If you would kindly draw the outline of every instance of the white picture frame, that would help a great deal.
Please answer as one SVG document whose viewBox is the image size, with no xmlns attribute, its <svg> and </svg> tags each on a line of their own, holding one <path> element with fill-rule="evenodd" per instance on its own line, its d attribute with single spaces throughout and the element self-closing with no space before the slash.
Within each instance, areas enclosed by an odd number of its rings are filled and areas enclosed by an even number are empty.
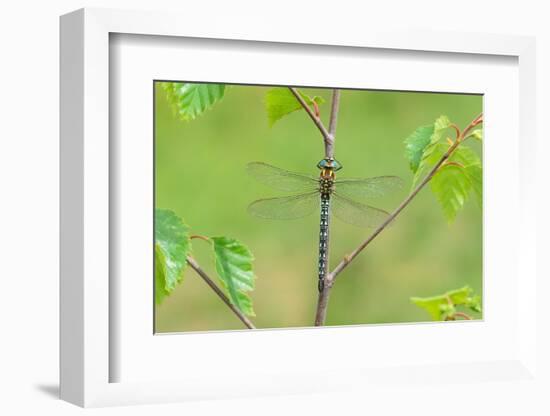
<svg viewBox="0 0 550 416">
<path fill-rule="evenodd" d="M 382 389 L 389 384 L 396 388 L 410 388 L 411 383 L 419 383 L 429 391 L 441 383 L 440 373 L 452 371 L 456 381 L 484 386 L 483 381 L 525 384 L 537 389 L 536 336 L 536 236 L 535 199 L 531 176 L 534 168 L 535 112 L 535 55 L 534 38 L 462 33 L 433 33 L 368 30 L 352 30 L 328 34 L 313 29 L 306 32 L 291 28 L 283 33 L 268 25 L 236 29 L 222 20 L 207 31 L 187 19 L 184 27 L 178 14 L 91 9 L 83 9 L 61 17 L 61 367 L 61 398 L 81 406 L 97 406 L 182 401 L 202 398 L 243 397 L 259 395 L 327 392 L 341 390 Z M 388 331 L 384 325 L 370 331 L 371 336 L 384 337 L 384 332 L 392 332 L 376 349 L 382 363 L 378 368 L 375 361 L 353 367 L 353 359 L 360 351 L 352 349 L 346 362 L 337 362 L 320 372 L 311 365 L 298 368 L 273 360 L 280 370 L 263 369 L 252 378 L 228 376 L 215 362 L 201 372 L 199 367 L 186 378 L 179 375 L 187 362 L 163 364 L 164 372 L 155 375 L 149 368 L 144 377 L 119 375 L 120 365 L 130 354 L 123 348 L 113 347 L 113 343 L 129 324 L 115 315 L 123 315 L 116 303 L 117 286 L 110 279 L 116 260 L 110 250 L 112 229 L 121 217 L 113 216 L 111 186 L 118 161 L 110 152 L 113 114 L 110 53 L 116 34 L 154 36 L 157 43 L 177 39 L 214 39 L 241 45 L 262 42 L 276 43 L 281 54 L 293 44 L 307 49 L 327 45 L 334 51 L 345 51 L 352 54 L 367 50 L 433 52 L 432 58 L 466 55 L 475 63 L 477 56 L 505 56 L 517 59 L 519 93 L 517 114 L 510 114 L 518 123 L 513 140 L 533 144 L 508 153 L 517 162 L 518 190 L 513 194 L 518 227 L 512 249 L 515 278 L 505 290 L 518 287 L 508 319 L 516 323 L 503 330 L 502 322 L 487 314 L 482 325 L 496 324 L 511 341 L 490 356 L 489 350 L 476 356 L 475 350 L 462 361 L 409 356 L 401 360 L 383 361 L 384 347 L 396 336 L 432 336 L 435 331 L 445 337 L 482 337 L 486 327 L 471 325 L 435 326 L 431 325 L 403 325 Z M 259 331 L 251 334 L 258 350 L 266 349 L 275 337 L 285 337 L 296 345 L 315 343 L 327 345 L 335 336 L 350 344 L 362 328 L 280 331 Z M 237 333 L 215 334 L 229 345 L 238 345 L 244 339 Z M 155 337 L 149 333 L 162 348 L 174 348 L 177 338 Z M 126 366 L 128 375 L 139 363 L 135 356 Z M 143 345 L 144 338 L 127 338 Z M 331 377 L 319 377 L 320 373 L 330 373 Z M 197 342 L 195 352 L 204 347 Z"/>
</svg>

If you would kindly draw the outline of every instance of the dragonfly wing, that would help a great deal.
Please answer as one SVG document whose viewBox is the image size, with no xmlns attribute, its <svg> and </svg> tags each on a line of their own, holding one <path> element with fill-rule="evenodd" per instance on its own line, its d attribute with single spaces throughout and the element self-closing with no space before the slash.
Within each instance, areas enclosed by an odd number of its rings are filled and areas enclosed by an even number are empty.
<svg viewBox="0 0 550 416">
<path fill-rule="evenodd" d="M 310 192 L 312 193 L 283 197 L 262 199 L 252 202 L 248 207 L 248 212 L 257 217 L 268 219 L 277 219 L 282 220 L 302 218 L 312 213 L 315 209 L 319 207 L 319 201 L 320 197 L 318 192 Z"/>
<path fill-rule="evenodd" d="M 331 199 L 331 210 L 335 216 L 344 222 L 361 227 L 373 228 L 379 225 L 388 218 L 389 213 L 383 210 L 364 204 L 357 202 L 337 193 L 334 193 Z"/>
<path fill-rule="evenodd" d="M 335 188 L 339 194 L 351 198 L 370 198 L 383 196 L 402 187 L 403 181 L 398 176 L 379 176 L 381 177 L 361 178 L 352 178 L 336 179 Z"/>
<path fill-rule="evenodd" d="M 319 180 L 317 177 L 290 172 L 262 162 L 252 162 L 247 164 L 247 170 L 248 174 L 260 182 L 273 188 L 274 189 L 286 192 L 301 192 L 312 191 L 318 188 L 319 184 Z"/>
</svg>

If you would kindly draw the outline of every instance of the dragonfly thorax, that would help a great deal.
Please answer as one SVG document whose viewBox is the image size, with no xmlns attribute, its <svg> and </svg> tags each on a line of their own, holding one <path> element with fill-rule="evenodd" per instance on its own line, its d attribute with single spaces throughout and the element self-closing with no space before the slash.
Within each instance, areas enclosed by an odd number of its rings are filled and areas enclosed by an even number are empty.
<svg viewBox="0 0 550 416">
<path fill-rule="evenodd" d="M 334 177 L 335 176 L 332 175 L 328 176 L 321 176 L 319 180 L 319 192 L 322 194 L 326 195 L 330 195 L 334 190 Z"/>
</svg>

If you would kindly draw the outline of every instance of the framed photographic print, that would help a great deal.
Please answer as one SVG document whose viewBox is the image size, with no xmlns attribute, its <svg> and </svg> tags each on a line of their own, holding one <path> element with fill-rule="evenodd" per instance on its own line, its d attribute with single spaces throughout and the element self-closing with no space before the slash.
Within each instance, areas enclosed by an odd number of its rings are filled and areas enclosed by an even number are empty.
<svg viewBox="0 0 550 416">
<path fill-rule="evenodd" d="M 176 15 L 88 9 L 61 17 L 61 179 L 62 197 L 61 396 L 81 407 L 347 390 L 403 388 L 419 383 L 426 393 L 452 380 L 464 384 L 535 382 L 536 323 L 524 318 L 535 314 L 535 238 L 527 230 L 532 228 L 531 148 L 518 144 L 533 141 L 534 51 L 531 38 L 472 34 L 425 36 L 421 33 L 345 32 L 327 40 L 314 31 L 305 38 L 293 30 L 283 35 L 269 27 L 236 36 L 224 24 L 207 33 L 194 26 L 181 27 Z"/>
</svg>

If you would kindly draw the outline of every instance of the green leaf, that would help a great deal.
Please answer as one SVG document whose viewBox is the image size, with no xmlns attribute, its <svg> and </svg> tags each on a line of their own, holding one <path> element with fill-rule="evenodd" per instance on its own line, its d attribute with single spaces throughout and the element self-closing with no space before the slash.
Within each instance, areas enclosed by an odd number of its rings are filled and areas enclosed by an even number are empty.
<svg viewBox="0 0 550 416">
<path fill-rule="evenodd" d="M 482 129 L 476 129 L 467 136 L 467 138 L 471 137 L 479 141 L 482 141 L 483 137 L 483 133 Z"/>
<path fill-rule="evenodd" d="M 183 278 L 183 270 L 186 265 L 186 260 L 190 247 L 189 228 L 173 211 L 161 209 L 155 209 L 155 299 L 158 304 L 168 295 L 173 291 L 177 284 L 181 282 Z"/>
<path fill-rule="evenodd" d="M 469 286 L 464 286 L 464 287 L 446 292 L 444 294 L 430 297 L 410 297 L 411 302 L 427 311 L 432 319 L 435 321 L 444 320 L 448 317 L 452 317 L 456 312 L 456 306 L 465 306 L 476 312 L 481 312 L 481 298 L 478 296 L 471 296 L 473 291 Z"/>
<path fill-rule="evenodd" d="M 255 315 L 253 309 L 251 300 L 246 292 L 253 291 L 255 276 L 253 272 L 252 263 L 254 259 L 252 254 L 248 248 L 242 243 L 235 239 L 224 237 L 211 237 L 213 245 L 215 257 L 216 270 L 223 287 L 227 290 L 231 302 L 245 314 L 251 316 Z"/>
<path fill-rule="evenodd" d="M 473 192 L 475 196 L 477 204 L 481 209 L 483 202 L 483 197 L 482 174 L 482 167 L 479 165 L 472 164 L 474 165 L 469 165 L 465 167 L 465 171 L 471 183 Z"/>
<path fill-rule="evenodd" d="M 448 303 L 441 303 L 439 304 L 440 314 L 440 320 L 445 320 L 448 318 L 452 318 L 456 312 L 456 309 L 454 305 L 447 302 Z"/>
<path fill-rule="evenodd" d="M 301 105 L 289 88 L 285 87 L 276 87 L 267 91 L 265 99 L 266 109 L 268 117 L 269 125 L 271 127 L 279 120 L 283 117 L 295 111 L 303 109 Z M 322 104 L 324 103 L 324 99 L 319 96 L 310 97 L 304 93 L 298 90 L 300 95 L 308 105 L 313 105 L 313 103 Z"/>
<path fill-rule="evenodd" d="M 412 187 L 414 188 L 429 168 L 437 163 L 436 155 L 443 149 L 442 145 L 439 141 L 444 137 L 444 133 L 451 123 L 447 116 L 442 115 L 434 122 L 431 135 L 427 141 L 422 135 L 416 139 L 416 149 L 414 155 L 414 159 L 409 158 L 409 163 L 414 173 Z M 418 165 L 416 165 L 416 159 L 419 158 Z M 416 171 L 412 168 L 416 166 Z M 424 133 L 428 133 L 427 129 Z"/>
<path fill-rule="evenodd" d="M 480 208 L 482 207 L 482 170 L 481 161 L 478 155 L 471 149 L 461 144 L 455 151 L 450 159 L 450 161 L 456 162 L 464 166 L 464 172 L 467 176 L 470 182 L 477 203 Z"/>
<path fill-rule="evenodd" d="M 431 180 L 430 183 L 431 188 L 442 208 L 445 216 L 449 223 L 455 219 L 457 214 L 463 207 L 472 188 L 472 184 L 470 178 L 465 172 L 464 167 L 448 164 L 441 167 Z"/>
<path fill-rule="evenodd" d="M 159 244 L 155 244 L 155 300 L 158 305 L 163 301 L 165 297 L 169 295 L 169 291 L 166 289 L 166 260 L 162 251 Z"/>
<path fill-rule="evenodd" d="M 475 296 L 467 298 L 464 304 L 467 307 L 476 312 L 480 312 L 482 311 L 481 302 L 481 298 L 479 295 L 475 295 Z"/>
<path fill-rule="evenodd" d="M 430 181 L 431 188 L 444 211 L 445 216 L 449 222 L 453 221 L 457 213 L 464 205 L 472 189 L 480 207 L 482 202 L 482 171 L 480 157 L 471 149 L 461 144 L 454 151 L 447 161 L 438 171 Z M 437 164 L 449 149 L 449 143 L 441 142 L 434 135 L 430 143 L 424 151 L 420 166 L 413 179 L 413 189 L 421 177 L 425 175 L 427 171 Z"/>
<path fill-rule="evenodd" d="M 421 308 L 426 310 L 430 316 L 432 320 L 437 321 L 441 320 L 442 315 L 443 311 L 440 307 L 441 304 L 446 305 L 447 301 L 444 297 L 438 296 L 436 297 L 428 298 L 410 297 L 411 302 Z"/>
<path fill-rule="evenodd" d="M 441 115 L 434 123 L 434 134 L 441 134 L 444 129 L 448 128 L 451 124 L 451 123 L 448 117 L 444 115 Z"/>
<path fill-rule="evenodd" d="M 464 287 L 446 292 L 444 296 L 449 297 L 454 305 L 458 306 L 466 303 L 473 291 L 468 285 L 464 286 Z"/>
<path fill-rule="evenodd" d="M 470 148 L 461 144 L 457 148 L 450 157 L 449 161 L 455 162 L 460 164 L 464 166 L 474 165 L 481 166 L 481 161 L 478 155 Z"/>
<path fill-rule="evenodd" d="M 405 140 L 406 155 L 409 161 L 409 165 L 413 173 L 417 173 L 424 150 L 429 143 L 434 131 L 434 124 L 425 126 L 418 127 L 410 136 L 408 136 Z"/>
<path fill-rule="evenodd" d="M 412 183 L 411 190 L 415 188 L 418 184 L 428 173 L 430 168 L 432 168 L 443 156 L 449 148 L 449 145 L 444 143 L 436 143 L 432 146 L 430 146 L 430 151 L 425 155 L 421 161 L 418 169 L 414 174 Z"/>
<path fill-rule="evenodd" d="M 182 83 L 166 82 L 162 82 L 161 85 L 166 92 L 168 100 L 177 114 L 184 120 L 190 120 L 194 119 L 213 106 L 217 102 L 223 98 L 225 91 L 225 84 L 219 84 Z"/>
</svg>

